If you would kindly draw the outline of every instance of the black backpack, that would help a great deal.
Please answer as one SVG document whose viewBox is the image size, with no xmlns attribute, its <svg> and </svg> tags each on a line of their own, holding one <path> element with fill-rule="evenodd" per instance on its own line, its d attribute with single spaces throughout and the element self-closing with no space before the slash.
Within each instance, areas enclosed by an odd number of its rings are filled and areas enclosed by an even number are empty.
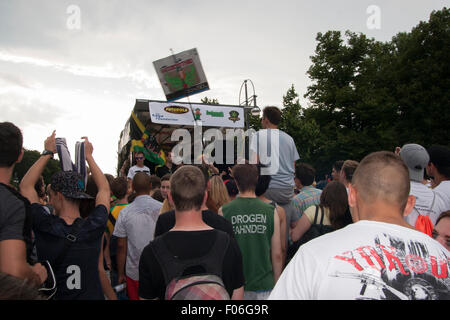
<svg viewBox="0 0 450 320">
<path fill-rule="evenodd" d="M 311 226 L 299 240 L 290 245 L 287 251 L 287 262 L 289 262 L 295 254 L 301 245 L 302 245 L 313 239 L 330 232 L 335 231 L 333 227 L 329 225 L 323 225 L 324 214 L 323 207 L 316 205 L 316 209 L 313 223 Z M 317 223 L 317 221 L 319 206 L 321 210 L 321 216 L 320 223 Z"/>
<path fill-rule="evenodd" d="M 168 249 L 164 240 L 167 233 L 155 239 L 152 244 L 152 250 L 162 269 L 166 287 L 165 300 L 229 300 L 230 297 L 221 278 L 222 274 L 222 268 L 224 257 L 229 245 L 230 239 L 226 233 L 218 230 L 214 230 L 217 236 L 211 250 L 202 257 L 191 259 L 180 259 L 172 254 Z M 201 266 L 205 273 L 185 275 L 185 272 L 188 268 Z"/>
</svg>

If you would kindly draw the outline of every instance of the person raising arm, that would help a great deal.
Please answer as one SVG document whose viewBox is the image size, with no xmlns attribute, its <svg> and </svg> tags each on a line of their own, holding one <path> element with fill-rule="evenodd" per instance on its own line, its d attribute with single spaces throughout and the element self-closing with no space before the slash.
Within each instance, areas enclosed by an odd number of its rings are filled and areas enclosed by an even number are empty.
<svg viewBox="0 0 450 320">
<path fill-rule="evenodd" d="M 84 185 L 82 176 L 75 172 L 58 172 L 52 178 L 52 184 L 50 192 L 50 201 L 55 209 L 55 215 L 48 216 L 41 210 L 37 193 L 34 188 L 35 183 L 44 169 L 48 161 L 56 151 L 56 145 L 55 130 L 52 134 L 44 141 L 45 151 L 27 172 L 20 185 L 23 196 L 27 197 L 32 204 L 33 220 L 33 229 L 36 235 L 36 243 L 39 257 L 53 262 L 58 283 L 57 299 L 98 299 L 103 296 L 102 291 L 106 293 L 112 292 L 111 286 L 105 287 L 106 281 L 94 281 L 88 286 L 76 288 L 81 291 L 74 290 L 73 286 L 66 285 L 67 272 L 65 268 L 72 265 L 83 266 L 83 273 L 87 277 L 94 277 L 98 275 L 100 280 L 104 280 L 103 260 L 101 253 L 101 236 L 106 225 L 109 208 L 109 183 L 92 156 L 93 148 L 87 137 L 82 137 L 84 144 L 85 158 L 90 168 L 91 173 L 98 190 L 95 200 L 95 208 L 86 219 L 82 219 L 80 212 L 80 204 L 83 199 L 94 199 L 84 192 Z M 71 250 L 64 260 L 57 262 L 57 256 L 48 248 L 65 238 L 64 234 L 71 233 L 76 221 L 80 223 L 80 235 L 89 231 L 90 237 L 78 237 L 73 245 L 84 247 Z M 98 234 L 98 245 L 92 246 L 97 240 L 92 238 Z M 94 268 L 94 256 L 96 259 L 98 268 Z M 48 240 L 51 235 L 53 240 Z M 80 250 L 86 250 L 82 254 Z M 96 253 L 98 249 L 100 254 Z M 111 295 L 110 299 L 115 297 Z"/>
</svg>

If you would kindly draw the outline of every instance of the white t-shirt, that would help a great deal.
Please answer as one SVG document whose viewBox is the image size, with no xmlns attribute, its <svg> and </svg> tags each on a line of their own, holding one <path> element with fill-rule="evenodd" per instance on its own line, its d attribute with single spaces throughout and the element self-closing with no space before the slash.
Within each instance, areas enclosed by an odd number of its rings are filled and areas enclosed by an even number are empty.
<svg viewBox="0 0 450 320">
<path fill-rule="evenodd" d="M 136 164 L 129 169 L 127 177 L 128 178 L 132 180 L 137 172 L 144 172 L 148 174 L 148 175 L 152 174 L 150 173 L 150 169 L 146 166 L 140 167 L 139 168 Z"/>
<path fill-rule="evenodd" d="M 113 235 L 122 238 L 127 238 L 126 275 L 132 279 L 138 281 L 139 277 L 139 260 L 144 247 L 148 245 L 154 238 L 154 232 L 159 214 L 162 204 L 147 195 L 143 195 L 135 198 L 133 202 L 121 210 L 114 228 Z"/>
<path fill-rule="evenodd" d="M 263 129 L 258 131 L 255 135 L 251 137 L 249 150 L 258 155 L 259 159 L 262 164 L 268 165 L 268 168 L 262 169 L 268 172 L 262 173 L 272 175 L 269 188 L 289 188 L 295 186 L 294 179 L 295 171 L 294 162 L 300 158 L 294 141 L 291 136 L 278 129 Z"/>
<path fill-rule="evenodd" d="M 278 280 L 269 298 L 273 300 L 300 299 L 338 300 L 371 299 L 424 299 L 429 298 L 446 300 L 450 299 L 449 260 L 450 256 L 449 251 L 436 241 L 424 233 L 397 225 L 373 221 L 363 220 L 331 233 L 326 234 L 311 241 L 301 246 Z"/>
<path fill-rule="evenodd" d="M 415 206 L 409 215 L 404 218 L 408 223 L 414 227 L 419 214 L 423 216 L 428 216 L 434 225 L 438 217 L 442 211 L 442 207 L 441 202 L 437 200 L 436 193 L 425 185 L 419 182 L 411 181 L 410 184 L 410 195 L 416 196 L 416 202 Z"/>
<path fill-rule="evenodd" d="M 438 186 L 433 189 L 435 191 L 439 198 L 442 204 L 441 213 L 445 211 L 446 211 L 450 210 L 450 180 L 445 180 L 447 181 L 442 181 Z"/>
</svg>

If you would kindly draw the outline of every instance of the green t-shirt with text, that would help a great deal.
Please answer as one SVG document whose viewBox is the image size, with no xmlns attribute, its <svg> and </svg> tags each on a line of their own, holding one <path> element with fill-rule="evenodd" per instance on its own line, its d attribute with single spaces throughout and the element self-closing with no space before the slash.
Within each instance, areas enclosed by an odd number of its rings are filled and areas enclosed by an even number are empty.
<svg viewBox="0 0 450 320">
<path fill-rule="evenodd" d="M 245 282 L 244 290 L 249 291 L 264 291 L 271 290 L 274 286 L 274 281 L 273 270 L 271 260 L 271 240 L 274 230 L 274 207 L 256 198 L 243 198 L 237 197 L 236 199 L 227 204 L 222 207 L 223 216 L 230 221 L 233 227 L 234 234 L 242 253 Z"/>
</svg>

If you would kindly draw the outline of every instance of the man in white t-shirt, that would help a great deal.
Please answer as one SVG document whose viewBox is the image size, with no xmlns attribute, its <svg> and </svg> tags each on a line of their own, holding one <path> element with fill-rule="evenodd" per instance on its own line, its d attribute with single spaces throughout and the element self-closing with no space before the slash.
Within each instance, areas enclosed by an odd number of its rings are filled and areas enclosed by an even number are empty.
<svg viewBox="0 0 450 320">
<path fill-rule="evenodd" d="M 444 211 L 450 210 L 450 148 L 444 146 L 440 146 L 436 145 L 429 148 L 428 151 L 430 158 L 429 163 L 427 167 L 427 174 L 433 178 L 433 182 L 435 186 L 434 189 L 439 199 L 442 203 L 442 210 L 439 214 Z"/>
<path fill-rule="evenodd" d="M 130 300 L 138 300 L 139 272 L 138 268 L 140 256 L 145 246 L 154 239 L 154 232 L 157 220 L 162 204 L 149 196 L 151 188 L 151 181 L 150 177 L 144 173 L 137 173 L 133 179 L 132 183 L 133 189 L 136 193 L 136 197 L 134 201 L 125 208 L 121 210 L 114 228 L 113 235 L 118 237 L 117 244 L 117 255 L 118 283 L 122 283 L 126 281 L 128 294 Z"/>
<path fill-rule="evenodd" d="M 429 156 L 427 151 L 423 146 L 416 144 L 406 144 L 401 149 L 399 155 L 408 168 L 410 180 L 410 195 L 415 196 L 416 200 L 415 206 L 409 215 L 404 218 L 411 225 L 417 228 L 416 223 L 419 217 L 420 216 L 429 218 L 432 224 L 430 229 L 430 233 L 440 213 L 444 211 L 440 201 L 436 201 L 436 195 L 434 191 L 423 184 L 424 176 L 424 171 L 429 162 Z"/>
<path fill-rule="evenodd" d="M 136 164 L 129 169 L 127 177 L 129 185 L 130 186 L 131 186 L 131 182 L 137 172 L 143 172 L 149 175 L 151 175 L 150 169 L 146 166 L 144 165 L 145 157 L 143 153 L 144 152 L 138 152 L 135 154 Z"/>
<path fill-rule="evenodd" d="M 271 176 L 271 180 L 268 189 L 265 194 L 265 197 L 275 202 L 285 210 L 287 221 L 287 227 L 293 222 L 299 219 L 295 214 L 295 209 L 291 203 L 294 195 L 294 190 L 295 184 L 294 180 L 295 172 L 295 162 L 300 158 L 293 138 L 283 131 L 278 129 L 278 125 L 281 120 L 281 111 L 276 107 L 269 106 L 264 108 L 261 123 L 263 129 L 258 131 L 250 140 L 250 163 L 254 164 L 258 162 L 268 167 L 261 168 L 261 174 Z"/>
<path fill-rule="evenodd" d="M 349 202 L 354 222 L 344 228 L 312 240 L 301 247 L 283 272 L 272 292 L 269 299 L 343 299 L 347 300 L 380 299 L 450 299 L 449 264 L 450 252 L 434 239 L 414 229 L 402 218 L 414 208 L 415 198 L 409 195 L 410 187 L 408 169 L 400 158 L 391 152 L 382 151 L 370 154 L 362 160 L 355 172 L 349 188 Z"/>
</svg>

